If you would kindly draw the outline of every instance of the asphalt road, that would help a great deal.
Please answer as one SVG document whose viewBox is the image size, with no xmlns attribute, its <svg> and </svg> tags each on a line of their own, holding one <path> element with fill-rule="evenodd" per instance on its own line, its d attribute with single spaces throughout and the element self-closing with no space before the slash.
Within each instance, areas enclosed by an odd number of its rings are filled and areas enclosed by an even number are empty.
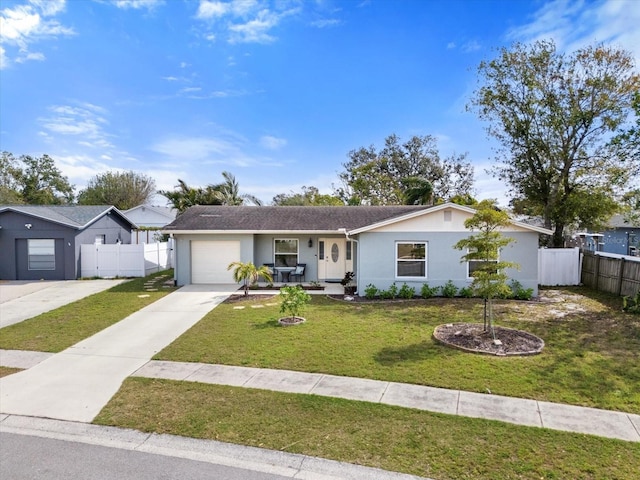
<svg viewBox="0 0 640 480">
<path fill-rule="evenodd" d="M 205 480 L 291 480 L 287 477 L 215 464 L 135 451 L 39 437 L 6 433 L 0 433 L 0 478 L 16 480 L 61 480 L 72 479 L 95 480 Z"/>
</svg>

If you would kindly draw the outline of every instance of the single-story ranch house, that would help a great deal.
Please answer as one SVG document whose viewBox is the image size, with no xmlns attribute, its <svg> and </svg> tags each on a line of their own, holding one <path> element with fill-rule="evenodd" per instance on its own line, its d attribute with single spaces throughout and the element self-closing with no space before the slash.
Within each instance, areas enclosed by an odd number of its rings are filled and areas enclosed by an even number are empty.
<svg viewBox="0 0 640 480">
<path fill-rule="evenodd" d="M 78 206 L 0 205 L 0 280 L 65 280 L 76 279 L 80 273 L 80 245 L 97 243 L 108 244 L 122 243 L 127 244 L 131 243 L 131 230 L 137 226 L 113 206 Z"/>
<path fill-rule="evenodd" d="M 162 230 L 175 238 L 175 278 L 178 285 L 197 284 L 233 283 L 232 274 L 226 267 L 234 261 L 273 265 L 280 281 L 287 281 L 298 265 L 305 264 L 304 277 L 292 276 L 292 281 L 340 281 L 349 270 L 355 272 L 358 293 L 371 283 L 380 289 L 387 289 L 394 282 L 400 287 L 404 282 L 420 291 L 421 285 L 440 286 L 451 280 L 459 289 L 472 283 L 469 270 L 474 266 L 460 261 L 463 252 L 453 248 L 454 243 L 472 233 L 464 227 L 464 222 L 476 212 L 469 207 L 448 203 L 435 206 L 332 206 L 306 207 L 254 206 L 196 206 L 188 209 Z M 537 293 L 538 281 L 538 240 L 540 234 L 552 234 L 550 230 L 514 221 L 502 233 L 516 241 L 501 251 L 501 259 L 520 263 L 520 270 L 508 270 L 509 276 Z"/>
</svg>

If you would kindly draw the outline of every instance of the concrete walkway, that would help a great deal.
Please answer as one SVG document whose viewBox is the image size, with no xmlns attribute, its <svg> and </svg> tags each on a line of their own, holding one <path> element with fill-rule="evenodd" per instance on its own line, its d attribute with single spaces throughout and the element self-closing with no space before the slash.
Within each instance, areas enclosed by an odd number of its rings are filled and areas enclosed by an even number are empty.
<svg viewBox="0 0 640 480">
<path fill-rule="evenodd" d="M 55 355 L 51 356 L 29 369 L 0 379 L 0 412 L 5 413 L 86 422 L 91 422 L 94 418 L 118 390 L 123 380 L 144 365 L 159 351 L 178 337 L 237 289 L 237 285 L 217 286 L 215 291 L 211 291 L 211 286 L 188 285 L 168 295 L 104 330 Z"/>
<path fill-rule="evenodd" d="M 454 415 L 481 418 L 528 426 L 542 427 L 556 430 L 590 434 L 629 441 L 640 442 L 640 415 L 592 408 L 510 397 L 398 383 L 302 372 L 183 362 L 153 361 L 144 362 L 131 376 L 188 381 L 303 394 L 310 394 L 392 405 Z M 50 353 L 0 350 L 0 366 L 29 369 L 54 356 Z M 0 410 L 5 413 L 0 401 Z"/>
<path fill-rule="evenodd" d="M 108 289 L 127 280 L 70 280 L 68 281 L 9 281 L 0 283 L 0 328 L 20 322 L 88 296 Z"/>
</svg>

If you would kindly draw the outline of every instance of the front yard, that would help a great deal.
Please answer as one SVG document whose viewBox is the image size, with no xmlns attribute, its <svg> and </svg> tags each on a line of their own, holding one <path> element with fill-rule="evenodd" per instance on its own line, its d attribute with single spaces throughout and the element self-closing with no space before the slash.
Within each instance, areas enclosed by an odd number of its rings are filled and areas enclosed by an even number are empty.
<svg viewBox="0 0 640 480">
<path fill-rule="evenodd" d="M 622 313 L 620 299 L 583 289 L 544 291 L 545 302 L 499 302 L 496 324 L 526 330 L 543 338 L 547 345 L 540 356 L 512 358 L 480 356 L 446 348 L 432 340 L 433 327 L 446 322 L 482 322 L 482 301 L 471 299 L 438 299 L 352 304 L 316 295 L 304 314 L 308 322 L 294 327 L 279 327 L 278 297 L 255 297 L 224 303 L 157 355 L 156 359 L 287 369 L 419 384 L 551 401 L 640 413 L 640 316 Z M 236 443 L 333 459 L 444 480 L 454 479 L 537 480 L 544 479 L 635 480 L 640 469 L 640 444 L 590 436 L 342 399 L 164 380 L 128 378 L 94 423 Z M 51 351 L 59 351 L 166 294 L 169 289 L 154 290 L 151 279 L 139 279 L 33 319 L 0 330 L 0 348 Z M 0 369 L 0 376 L 13 373 L 15 369 Z"/>
<path fill-rule="evenodd" d="M 622 312 L 620 299 L 581 289 L 558 291 L 546 291 L 546 302 L 501 302 L 496 310 L 497 325 L 526 330 L 545 339 L 546 345 L 541 355 L 509 358 L 475 355 L 447 348 L 432 340 L 433 327 L 446 322 L 482 322 L 482 301 L 475 299 L 436 299 L 381 303 L 348 303 L 316 296 L 303 315 L 309 320 L 301 326 L 283 328 L 278 325 L 277 297 L 256 299 L 220 305 L 189 331 L 154 357 L 160 360 L 198 362 L 305 371 L 417 384 L 526 398 L 616 410 L 640 414 L 640 317 Z"/>
</svg>

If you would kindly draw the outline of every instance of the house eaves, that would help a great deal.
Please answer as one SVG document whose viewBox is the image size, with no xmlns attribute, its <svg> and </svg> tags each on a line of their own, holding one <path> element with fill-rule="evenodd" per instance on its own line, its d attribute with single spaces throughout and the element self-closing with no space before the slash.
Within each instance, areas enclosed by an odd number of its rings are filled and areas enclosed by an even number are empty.
<svg viewBox="0 0 640 480">
<path fill-rule="evenodd" d="M 56 206 L 13 205 L 11 206 L 0 207 L 0 213 L 4 211 L 11 211 L 75 229 L 80 230 L 84 229 L 105 215 L 110 215 L 113 211 L 124 220 L 130 224 L 132 229 L 138 227 L 132 222 L 114 206 Z"/>
<path fill-rule="evenodd" d="M 471 207 L 450 203 L 447 203 L 399 216 L 349 231 L 349 235 L 355 235 L 405 221 L 414 218 L 448 209 L 452 209 L 471 214 L 475 214 L 477 210 Z M 518 221 L 510 220 L 511 224 L 517 227 L 543 234 L 552 235 L 553 231 L 545 228 L 531 225 Z"/>
</svg>

